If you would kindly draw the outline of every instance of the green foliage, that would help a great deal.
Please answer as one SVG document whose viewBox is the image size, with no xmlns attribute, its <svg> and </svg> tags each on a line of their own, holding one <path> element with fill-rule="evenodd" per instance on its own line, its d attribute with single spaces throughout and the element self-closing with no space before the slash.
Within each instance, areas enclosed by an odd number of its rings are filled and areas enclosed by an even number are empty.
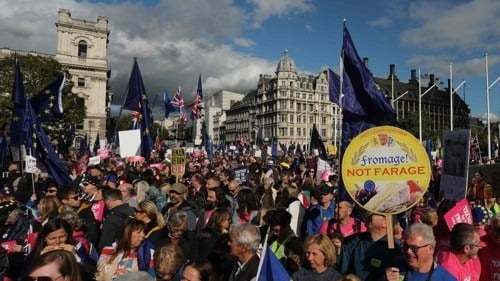
<svg viewBox="0 0 500 281">
<path fill-rule="evenodd" d="M 414 135 L 418 140 L 419 136 L 419 116 L 418 112 L 411 112 L 406 114 L 405 118 L 399 120 L 398 127 L 407 131 Z M 442 130 L 437 131 L 432 129 L 432 120 L 428 114 L 422 113 L 422 139 L 424 142 L 427 138 L 429 136 L 433 144 L 437 144 L 437 140 L 442 138 Z"/>
<path fill-rule="evenodd" d="M 28 98 L 32 97 L 49 84 L 65 71 L 62 66 L 54 58 L 30 55 L 17 55 L 19 61 L 23 78 L 25 92 Z M 63 90 L 63 114 L 60 119 L 45 123 L 44 126 L 50 138 L 54 139 L 57 135 L 61 134 L 65 123 L 80 124 L 86 116 L 86 109 L 84 105 L 84 100 L 71 92 L 73 85 L 67 72 L 66 74 L 66 83 Z M 10 124 L 11 113 L 12 109 L 12 95 L 16 56 L 12 55 L 0 60 L 0 125 L 5 124 Z"/>
</svg>

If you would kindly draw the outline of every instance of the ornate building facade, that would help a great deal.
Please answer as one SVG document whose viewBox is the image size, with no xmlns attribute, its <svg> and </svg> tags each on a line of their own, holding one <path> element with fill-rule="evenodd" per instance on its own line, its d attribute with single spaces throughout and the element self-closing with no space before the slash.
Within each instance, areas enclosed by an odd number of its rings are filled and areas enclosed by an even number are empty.
<svg viewBox="0 0 500 281">
<path fill-rule="evenodd" d="M 245 98 L 234 106 L 228 111 L 225 125 L 227 142 L 235 141 L 243 135 L 251 140 L 255 139 L 255 128 L 262 128 L 264 139 L 274 140 L 287 145 L 294 144 L 307 145 L 310 140 L 310 133 L 314 123 L 325 143 L 331 143 L 340 136 L 340 113 L 336 104 L 330 103 L 328 95 L 328 81 L 327 72 L 323 71 L 317 75 L 306 75 L 298 73 L 294 62 L 286 50 L 277 65 L 275 75 L 260 75 L 256 91 L 249 92 Z"/>
<path fill-rule="evenodd" d="M 82 124 L 77 124 L 77 128 L 82 133 L 88 134 L 92 144 L 98 132 L 102 140 L 106 134 L 106 121 L 109 114 L 112 96 L 108 86 L 108 80 L 110 76 L 110 71 L 107 61 L 107 52 L 109 32 L 107 17 L 99 16 L 96 22 L 72 18 L 69 10 L 63 9 L 59 9 L 58 14 L 58 20 L 56 24 L 57 30 L 57 46 L 55 59 L 65 67 L 71 75 L 71 79 L 74 84 L 72 91 L 79 96 L 84 99 L 85 105 L 87 112 L 87 117 Z"/>
</svg>

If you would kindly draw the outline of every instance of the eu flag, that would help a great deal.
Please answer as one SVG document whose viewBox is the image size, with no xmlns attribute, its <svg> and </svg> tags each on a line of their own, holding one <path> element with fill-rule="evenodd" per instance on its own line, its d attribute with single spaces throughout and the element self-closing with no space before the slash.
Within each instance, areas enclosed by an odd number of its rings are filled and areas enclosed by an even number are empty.
<svg viewBox="0 0 500 281">
<path fill-rule="evenodd" d="M 62 98 L 62 91 L 64 86 L 65 80 L 65 75 L 61 75 L 57 79 L 47 86 L 37 94 L 30 99 L 30 103 L 34 110 L 37 115 L 38 121 L 42 122 L 45 121 L 50 121 L 56 119 L 59 115 L 63 113 Z"/>
<path fill-rule="evenodd" d="M 11 142 L 10 140 L 11 145 L 15 146 L 19 146 L 24 144 L 24 133 L 22 129 L 25 118 L 25 112 L 26 100 L 22 76 L 19 63 L 16 59 L 15 74 L 13 88 L 12 99 L 13 105 L 12 118 L 10 128 Z"/>
<path fill-rule="evenodd" d="M 264 281 L 291 281 L 292 279 L 284 267 L 274 254 L 269 248 L 266 242 L 265 246 L 264 251 L 260 261 L 257 275 L 255 280 Z"/>
<path fill-rule="evenodd" d="M 278 145 L 276 140 L 274 139 L 272 139 L 271 144 L 271 156 L 276 159 L 278 159 Z"/>
<path fill-rule="evenodd" d="M 168 95 L 167 90 L 166 88 L 164 91 L 164 98 L 165 118 L 168 118 L 170 114 L 170 113 L 175 112 L 175 108 L 171 103 L 171 101 Z"/>
<path fill-rule="evenodd" d="M 69 173 L 53 148 L 40 123 L 37 119 L 36 113 L 29 102 L 26 102 L 26 108 L 25 123 L 27 128 L 26 143 L 26 149 L 29 154 L 34 155 L 40 163 L 44 164 L 48 172 L 54 179 L 57 184 L 61 186 L 68 186 L 72 184 L 72 180 L 70 177 Z"/>
<path fill-rule="evenodd" d="M 329 73 L 329 82 L 330 100 L 339 104 L 342 109 L 343 116 L 342 135 L 342 151 L 344 151 L 351 139 L 363 131 L 369 128 L 386 122 L 393 125 L 396 121 L 396 115 L 393 109 L 382 93 L 376 86 L 375 82 L 372 75 L 360 58 L 357 52 L 349 32 L 345 24 L 344 25 L 342 53 L 343 69 L 342 83 L 340 83 L 340 77 L 330 70 Z M 342 84 L 342 94 L 340 91 L 340 84 Z"/>
<path fill-rule="evenodd" d="M 143 81 L 141 73 L 136 59 L 134 59 L 134 64 L 131 75 L 129 79 L 128 89 L 126 95 L 126 97 L 123 108 L 134 111 L 139 112 L 139 120 L 141 135 L 141 155 L 149 162 L 151 152 L 154 145 L 154 141 L 151 134 L 153 121 L 152 114 L 149 106 Z"/>
<path fill-rule="evenodd" d="M 326 160 L 327 156 L 326 149 L 319 133 L 317 129 L 315 124 L 313 124 L 313 128 L 311 134 L 310 147 L 310 151 L 312 151 L 317 148 L 319 154 L 319 158 Z"/>
</svg>

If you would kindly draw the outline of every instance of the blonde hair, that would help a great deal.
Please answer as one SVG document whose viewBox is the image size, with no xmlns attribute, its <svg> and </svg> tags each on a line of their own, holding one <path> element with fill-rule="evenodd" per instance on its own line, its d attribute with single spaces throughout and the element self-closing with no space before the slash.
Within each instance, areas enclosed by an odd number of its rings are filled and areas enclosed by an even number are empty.
<svg viewBox="0 0 500 281">
<path fill-rule="evenodd" d="M 309 246 L 313 244 L 317 245 L 318 249 L 322 252 L 325 257 L 324 265 L 328 267 L 333 266 L 336 262 L 335 248 L 329 237 L 324 234 L 319 233 L 315 233 L 307 237 L 304 243 L 304 250 L 306 250 Z"/>
<path fill-rule="evenodd" d="M 52 195 L 48 195 L 50 196 L 45 196 L 41 198 L 39 204 L 38 203 L 39 208 L 39 212 L 41 216 L 40 220 L 43 221 L 55 210 L 61 205 L 61 203 L 57 197 Z"/>
<path fill-rule="evenodd" d="M 136 193 L 137 197 L 137 201 L 140 202 L 144 200 L 146 196 L 146 194 L 149 190 L 149 184 L 145 181 L 144 180 L 140 180 L 134 184 L 134 186 Z"/>
<path fill-rule="evenodd" d="M 178 245 L 174 244 L 168 244 L 161 247 L 155 251 L 154 256 L 154 267 L 156 271 L 163 274 L 167 272 L 173 273 L 178 271 L 181 266 L 184 262 L 184 256 L 182 250 Z"/>
<path fill-rule="evenodd" d="M 162 215 L 158 210 L 156 206 L 153 202 L 148 200 L 144 200 L 138 204 L 138 209 L 142 210 L 146 214 L 148 218 L 154 221 L 156 221 L 157 225 L 161 228 L 165 225 L 165 221 Z"/>
</svg>

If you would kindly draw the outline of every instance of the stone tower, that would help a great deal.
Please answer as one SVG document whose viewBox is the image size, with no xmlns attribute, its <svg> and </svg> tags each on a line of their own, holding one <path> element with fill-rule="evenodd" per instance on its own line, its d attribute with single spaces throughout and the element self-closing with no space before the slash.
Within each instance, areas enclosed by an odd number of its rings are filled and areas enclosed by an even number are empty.
<svg viewBox="0 0 500 281">
<path fill-rule="evenodd" d="M 106 135 L 106 119 L 110 110 L 111 99 L 111 95 L 108 89 L 108 81 L 110 74 L 107 61 L 107 50 L 109 33 L 107 17 L 99 16 L 96 22 L 72 18 L 69 10 L 63 9 L 59 9 L 58 14 L 58 20 L 56 24 L 57 30 L 57 47 L 55 59 L 65 67 L 71 75 L 71 79 L 74 84 L 72 92 L 83 98 L 87 113 L 87 117 L 82 124 L 75 124 L 80 134 L 89 134 L 90 142 L 92 145 L 98 132 L 102 140 Z"/>
</svg>

